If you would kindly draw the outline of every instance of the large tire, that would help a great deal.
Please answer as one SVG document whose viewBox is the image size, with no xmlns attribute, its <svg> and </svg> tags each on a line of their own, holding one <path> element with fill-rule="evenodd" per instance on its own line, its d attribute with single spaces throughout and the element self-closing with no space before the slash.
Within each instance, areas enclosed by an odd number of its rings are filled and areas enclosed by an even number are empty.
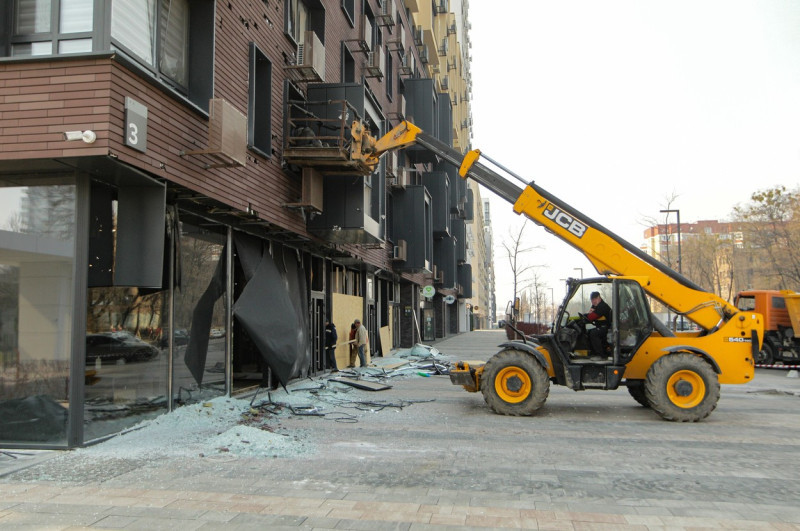
<svg viewBox="0 0 800 531">
<path fill-rule="evenodd" d="M 646 408 L 650 408 L 650 404 L 647 398 L 645 390 L 645 380 L 629 380 L 627 383 L 628 392 L 639 404 Z"/>
<path fill-rule="evenodd" d="M 486 364 L 481 377 L 481 390 L 486 402 L 493 411 L 502 415 L 525 416 L 531 415 L 541 408 L 549 395 L 549 379 L 546 370 L 531 354 L 516 350 L 504 350 L 493 356 Z"/>
<path fill-rule="evenodd" d="M 762 344 L 762 348 L 759 352 L 756 360 L 754 361 L 758 365 L 772 365 L 775 360 L 775 348 L 773 344 L 767 340 L 764 340 Z"/>
<path fill-rule="evenodd" d="M 645 386 L 646 397 L 652 409 L 665 419 L 680 422 L 696 422 L 705 418 L 716 408 L 720 395 L 720 385 L 716 374 L 711 366 L 699 356 L 687 353 L 667 354 L 656 361 L 648 371 Z"/>
</svg>

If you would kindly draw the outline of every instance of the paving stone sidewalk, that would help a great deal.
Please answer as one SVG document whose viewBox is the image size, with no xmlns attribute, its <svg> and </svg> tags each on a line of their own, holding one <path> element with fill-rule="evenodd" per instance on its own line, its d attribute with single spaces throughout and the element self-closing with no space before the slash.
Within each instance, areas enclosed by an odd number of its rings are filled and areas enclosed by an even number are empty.
<svg viewBox="0 0 800 531">
<path fill-rule="evenodd" d="M 704 423 L 684 424 L 666 422 L 633 401 L 626 391 L 578 393 L 554 386 L 541 414 L 527 419 L 492 415 L 480 396 L 452 386 L 446 376 L 392 378 L 390 391 L 356 391 L 353 397 L 406 404 L 402 407 L 348 410 L 356 422 L 336 422 L 333 414 L 322 417 L 283 416 L 276 420 L 284 431 L 314 450 L 299 455 L 262 458 L 225 454 L 157 459 L 92 457 L 91 452 L 53 452 L 26 467 L 0 476 L 0 529 L 487 529 L 800 529 L 800 468 L 797 457 L 800 446 L 800 380 L 785 377 L 786 372 L 759 370 L 755 381 L 745 386 L 724 386 L 719 407 Z M 477 331 L 434 344 L 448 359 L 486 359 L 504 338 L 498 331 Z"/>
</svg>

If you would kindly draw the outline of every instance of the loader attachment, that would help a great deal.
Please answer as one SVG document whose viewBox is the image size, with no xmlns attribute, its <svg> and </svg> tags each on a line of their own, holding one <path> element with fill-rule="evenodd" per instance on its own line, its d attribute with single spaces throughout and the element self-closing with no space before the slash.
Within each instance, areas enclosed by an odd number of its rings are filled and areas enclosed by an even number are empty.
<svg viewBox="0 0 800 531">
<path fill-rule="evenodd" d="M 481 364 L 476 367 L 471 367 L 468 361 L 459 361 L 454 368 L 450 369 L 450 377 L 452 385 L 461 385 L 466 390 L 470 392 L 476 392 L 480 390 L 480 375 L 482 374 L 484 366 Z M 484 362 L 472 362 L 475 364 Z"/>
</svg>

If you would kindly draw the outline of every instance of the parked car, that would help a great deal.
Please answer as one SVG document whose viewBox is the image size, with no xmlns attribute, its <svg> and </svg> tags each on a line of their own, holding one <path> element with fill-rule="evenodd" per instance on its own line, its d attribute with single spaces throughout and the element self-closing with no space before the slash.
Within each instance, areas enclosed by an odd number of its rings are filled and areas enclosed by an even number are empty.
<svg viewBox="0 0 800 531">
<path fill-rule="evenodd" d="M 221 338 L 225 336 L 225 329 L 221 328 L 212 328 L 210 331 L 210 338 Z"/>
<path fill-rule="evenodd" d="M 150 360 L 158 356 L 159 352 L 157 348 L 145 342 L 128 332 L 111 332 L 107 333 L 86 334 L 86 364 L 93 364 L 97 359 L 110 362 L 122 359 L 126 362 L 143 361 Z"/>
<path fill-rule="evenodd" d="M 189 332 L 184 329 L 176 329 L 174 335 L 173 341 L 175 346 L 187 345 L 189 341 Z M 169 335 L 165 332 L 159 344 L 163 348 L 168 347 L 169 343 Z"/>
</svg>

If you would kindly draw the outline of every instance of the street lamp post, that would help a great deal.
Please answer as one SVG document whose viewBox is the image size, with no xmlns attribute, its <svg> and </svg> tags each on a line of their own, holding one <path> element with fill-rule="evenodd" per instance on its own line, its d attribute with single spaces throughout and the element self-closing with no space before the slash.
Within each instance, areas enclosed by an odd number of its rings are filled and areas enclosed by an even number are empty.
<svg viewBox="0 0 800 531">
<path fill-rule="evenodd" d="M 580 278 L 583 279 L 583 268 L 579 267 L 573 268 L 575 269 L 573 270 L 580 271 Z"/>
<path fill-rule="evenodd" d="M 555 320 L 555 316 L 554 295 L 554 289 L 551 287 L 546 288 L 549 289 L 551 294 L 551 322 Z"/>
<path fill-rule="evenodd" d="M 659 211 L 668 215 L 670 213 L 675 213 L 677 218 L 677 228 L 678 250 L 678 270 L 679 274 L 682 274 L 682 263 L 681 240 L 681 232 L 680 209 L 663 209 Z M 683 329 L 683 317 L 681 314 L 681 329 Z"/>
</svg>

